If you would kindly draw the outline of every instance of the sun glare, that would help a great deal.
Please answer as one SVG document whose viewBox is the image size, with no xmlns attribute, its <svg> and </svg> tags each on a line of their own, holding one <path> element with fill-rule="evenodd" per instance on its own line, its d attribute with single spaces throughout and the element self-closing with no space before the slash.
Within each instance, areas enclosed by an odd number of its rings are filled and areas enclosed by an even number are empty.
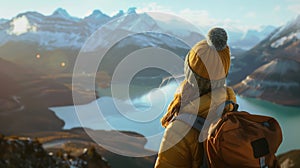
<svg viewBox="0 0 300 168">
<path fill-rule="evenodd" d="M 66 65 L 66 63 L 65 62 L 61 62 L 60 66 L 63 67 L 67 66 Z"/>
</svg>

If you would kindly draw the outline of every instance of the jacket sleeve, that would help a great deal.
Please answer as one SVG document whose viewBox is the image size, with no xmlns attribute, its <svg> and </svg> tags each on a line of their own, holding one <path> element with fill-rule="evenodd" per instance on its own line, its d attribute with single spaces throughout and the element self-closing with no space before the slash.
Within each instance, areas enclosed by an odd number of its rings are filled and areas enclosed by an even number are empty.
<svg viewBox="0 0 300 168">
<path fill-rule="evenodd" d="M 202 152 L 199 152 L 199 148 L 198 135 L 196 130 L 192 129 L 188 126 L 180 121 L 176 120 L 168 125 L 166 129 L 160 146 L 160 150 L 156 161 L 155 168 L 183 168 L 200 167 L 200 154 L 202 157 Z"/>
</svg>

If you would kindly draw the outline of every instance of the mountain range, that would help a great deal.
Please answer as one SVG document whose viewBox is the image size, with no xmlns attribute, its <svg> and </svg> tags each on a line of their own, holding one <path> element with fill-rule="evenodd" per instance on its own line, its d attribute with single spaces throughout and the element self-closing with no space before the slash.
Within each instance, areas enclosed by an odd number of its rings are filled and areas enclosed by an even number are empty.
<svg viewBox="0 0 300 168">
<path fill-rule="evenodd" d="M 84 18 L 77 18 L 70 16 L 64 9 L 58 8 L 53 14 L 48 16 L 35 12 L 28 12 L 20 14 L 10 20 L 4 20 L 0 25 L 0 37 L 2 40 L 0 43 L 0 57 L 26 66 L 30 66 L 40 72 L 48 74 L 67 72 L 71 72 L 79 52 L 85 44 L 84 50 L 105 49 L 110 48 L 109 44 L 113 42 L 118 42 L 121 35 L 125 35 L 129 37 L 126 43 L 124 39 L 120 47 L 128 45 L 135 46 L 137 48 L 155 47 L 171 49 L 173 51 L 179 51 L 178 47 L 187 50 L 189 49 L 188 45 L 182 45 L 184 41 L 193 44 L 205 37 L 197 32 L 195 28 L 191 26 L 187 26 L 187 28 L 178 28 L 171 25 L 175 22 L 163 23 L 155 20 L 149 15 L 145 13 L 139 14 L 135 13 L 135 8 L 131 8 L 126 12 L 120 11 L 114 16 L 110 17 L 104 14 L 100 11 L 96 10 L 90 15 Z M 184 57 L 186 53 L 178 52 L 176 54 Z M 91 43 L 84 44 L 89 38 Z M 96 37 L 94 43 L 90 38 Z M 101 30 L 97 31 L 100 26 Z M 165 38 L 167 36 L 170 38 Z"/>
<path fill-rule="evenodd" d="M 153 47 L 166 49 L 184 58 L 189 49 L 189 45 L 195 43 L 204 38 L 204 35 L 199 33 L 196 28 L 177 19 L 172 18 L 172 16 L 164 21 L 158 16 L 145 13 L 137 14 L 134 8 L 130 8 L 125 12 L 121 10 L 115 15 L 111 17 L 98 10 L 93 11 L 91 15 L 81 18 L 70 16 L 66 10 L 59 8 L 50 15 L 46 16 L 37 12 L 27 12 L 19 14 L 15 17 L 9 20 L 5 19 L 0 19 L 0 57 L 20 65 L 30 67 L 39 73 L 48 74 L 52 74 L 71 73 L 79 52 L 84 45 L 85 53 L 96 49 L 99 51 L 107 51 L 105 58 L 105 64 L 99 66 L 99 70 L 106 71 L 110 76 L 119 62 L 127 55 L 138 49 Z M 277 90 L 286 92 L 291 91 L 285 86 L 292 86 L 293 94 L 297 94 L 299 82 L 295 81 L 292 85 L 285 83 L 297 78 L 292 75 L 284 75 L 287 73 L 291 74 L 298 71 L 296 67 L 291 67 L 298 65 L 299 60 L 299 24 L 300 16 L 281 27 L 277 28 L 270 26 L 261 27 L 260 30 L 249 30 L 245 32 L 234 31 L 228 30 L 230 44 L 233 57 L 231 72 L 229 76 L 229 85 L 238 85 L 237 90 L 242 95 L 267 99 L 272 96 L 262 93 L 269 93 L 268 88 L 277 84 Z M 287 80 L 281 80 L 281 82 L 274 82 L 278 79 L 271 80 L 272 73 L 281 75 L 280 79 L 289 76 Z M 128 35 L 123 39 L 118 39 L 123 34 Z M 113 47 L 108 45 L 115 41 L 117 41 Z M 156 72 L 155 76 L 160 73 L 153 70 L 149 72 Z M 286 65 L 285 73 L 281 72 Z M 245 52 L 243 49 L 252 48 Z M 284 104 L 295 104 L 294 100 L 293 103 L 282 103 Z M 265 72 L 264 69 L 272 69 Z M 264 75 L 257 75 L 257 74 L 267 73 Z M 267 86 L 266 83 L 273 83 Z M 96 37 L 93 42 L 92 37 Z M 184 44 L 188 40 L 189 44 Z M 89 43 L 85 42 L 89 39 Z"/>
<path fill-rule="evenodd" d="M 248 50 L 252 48 L 264 39 L 273 32 L 276 28 L 277 27 L 269 25 L 267 26 L 261 26 L 258 30 L 252 29 L 250 29 L 245 32 L 228 30 L 229 38 L 229 43 L 231 47 L 236 48 L 240 48 L 246 50 Z"/>
<path fill-rule="evenodd" d="M 0 19 L 0 37 L 1 39 L 0 46 L 12 41 L 17 42 L 24 41 L 38 44 L 39 47 L 43 47 L 48 49 L 63 48 L 65 47 L 70 48 L 80 49 L 89 36 L 97 30 L 101 26 L 118 18 L 128 15 L 128 17 L 123 17 L 123 21 L 121 22 L 126 24 L 117 24 L 109 29 L 117 29 L 121 27 L 125 30 L 133 32 L 139 32 L 139 30 L 146 31 L 155 31 L 164 32 L 172 34 L 185 34 L 187 37 L 191 32 L 198 34 L 192 27 L 178 30 L 178 22 L 176 27 L 176 20 L 169 21 L 168 30 L 164 30 L 166 26 L 166 22 L 162 23 L 159 19 L 159 16 L 154 17 L 149 14 L 144 13 L 138 14 L 135 12 L 135 8 L 129 8 L 127 12 L 121 10 L 115 15 L 111 17 L 103 13 L 99 10 L 94 10 L 90 15 L 83 18 L 77 18 L 69 15 L 65 9 L 59 8 L 50 15 L 46 16 L 37 12 L 27 12 L 19 14 L 10 20 L 6 19 Z M 228 31 L 229 35 L 232 38 L 229 40 L 231 45 L 238 48 L 250 48 L 256 44 L 276 28 L 272 26 L 266 26 L 261 28 L 261 30 L 248 30 L 247 32 L 237 31 Z M 138 18 L 134 15 L 139 15 L 139 18 Z M 180 24 L 182 25 L 182 20 Z"/>
<path fill-rule="evenodd" d="M 155 20 L 149 15 L 145 13 L 139 14 L 135 13 L 135 8 L 129 8 L 127 12 L 121 11 L 116 15 L 111 17 L 103 13 L 99 10 L 94 10 L 91 15 L 81 18 L 77 18 L 69 15 L 66 10 L 59 8 L 54 11 L 52 15 L 46 16 L 37 12 L 27 12 L 19 14 L 10 20 L 2 19 L 0 22 L 0 36 L 2 40 L 0 46 L 12 41 L 17 42 L 24 41 L 33 43 L 50 50 L 57 48 L 69 48 L 80 49 L 86 40 L 100 27 L 109 22 L 113 22 L 113 24 L 109 24 L 110 27 L 106 26 L 105 29 L 116 30 L 122 30 L 137 33 L 147 31 L 163 32 L 172 34 L 173 33 L 170 27 L 166 30 L 158 24 L 161 24 Z M 188 35 L 193 32 L 191 27 L 190 30 L 181 30 L 180 34 L 185 34 Z"/>
</svg>

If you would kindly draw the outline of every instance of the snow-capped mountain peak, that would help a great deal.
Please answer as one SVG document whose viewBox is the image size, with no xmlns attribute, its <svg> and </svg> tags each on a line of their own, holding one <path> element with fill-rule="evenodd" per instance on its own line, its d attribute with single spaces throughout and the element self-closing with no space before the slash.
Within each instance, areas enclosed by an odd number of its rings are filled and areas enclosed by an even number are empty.
<svg viewBox="0 0 300 168">
<path fill-rule="evenodd" d="M 79 21 L 80 19 L 76 17 L 71 16 L 66 10 L 62 8 L 59 8 L 55 10 L 52 15 L 49 16 L 52 18 L 59 19 L 70 20 L 75 21 Z"/>
<path fill-rule="evenodd" d="M 104 16 L 108 16 L 106 15 L 99 10 L 94 10 L 90 16 L 96 18 L 103 17 Z"/>
<path fill-rule="evenodd" d="M 127 10 L 127 14 L 136 14 L 136 7 L 131 7 Z"/>
<path fill-rule="evenodd" d="M 123 10 L 119 10 L 117 14 L 116 14 L 111 18 L 118 18 L 124 16 L 124 15 L 137 14 L 136 11 L 136 7 L 132 7 L 128 8 L 128 9 L 125 13 Z"/>
<path fill-rule="evenodd" d="M 155 31 L 162 30 L 158 27 L 157 22 L 157 21 L 152 18 L 152 17 L 145 13 L 143 13 L 139 14 L 135 13 L 135 8 L 131 8 L 125 13 L 122 11 L 118 12 L 120 13 L 111 18 L 113 19 L 108 23 L 109 24 L 104 25 L 105 29 L 113 31 L 123 30 L 124 31 L 135 33 L 143 32 L 148 31 Z M 122 16 L 116 17 L 116 16 L 120 14 Z"/>
<path fill-rule="evenodd" d="M 70 17 L 70 16 L 66 10 L 61 8 L 56 9 L 53 13 L 52 16 L 64 17 L 67 18 L 65 17 Z"/>
<path fill-rule="evenodd" d="M 126 14 L 125 13 L 123 10 L 119 10 L 117 14 L 116 14 L 111 18 L 117 18 L 122 16 Z"/>
<path fill-rule="evenodd" d="M 84 18 L 84 20 L 94 21 L 95 20 L 104 19 L 108 19 L 111 18 L 107 15 L 103 13 L 99 10 L 94 10 L 90 15 Z"/>
</svg>

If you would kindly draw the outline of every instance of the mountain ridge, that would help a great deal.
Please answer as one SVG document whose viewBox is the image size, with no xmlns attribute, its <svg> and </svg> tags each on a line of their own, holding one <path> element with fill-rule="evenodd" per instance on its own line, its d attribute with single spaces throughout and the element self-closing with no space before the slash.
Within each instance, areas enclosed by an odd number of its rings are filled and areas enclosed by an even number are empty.
<svg viewBox="0 0 300 168">
<path fill-rule="evenodd" d="M 300 106 L 300 82 L 298 77 L 300 64 L 300 57 L 299 53 L 300 49 L 300 14 L 296 19 L 279 28 L 274 31 L 266 38 L 253 48 L 245 53 L 241 55 L 237 59 L 233 60 L 234 67 L 230 75 L 231 83 L 237 92 L 243 96 L 250 97 L 259 98 L 280 104 L 294 106 Z"/>
<path fill-rule="evenodd" d="M 86 39 L 101 26 L 115 19 L 129 15 L 140 15 L 144 14 L 149 16 L 148 13 L 137 13 L 135 7 L 131 7 L 125 12 L 121 10 L 113 16 L 109 16 L 98 9 L 95 9 L 89 16 L 79 17 L 71 16 L 66 10 L 62 8 L 57 8 L 51 15 L 46 15 L 33 11 L 24 12 L 16 15 L 16 16 L 9 20 L 5 19 L 0 20 L 0 36 L 3 40 L 0 44 L 1 46 L 8 41 L 15 41 L 27 39 L 34 39 L 34 41 L 39 43 L 42 46 L 50 48 L 48 49 L 61 47 L 80 48 Z M 247 49 L 253 46 L 263 38 L 262 32 L 255 30 L 248 30 L 248 33 L 240 32 L 236 32 L 228 31 L 228 33 L 231 38 L 230 45 L 234 47 Z M 24 30 L 20 32 L 17 32 L 18 28 L 13 27 L 17 21 L 22 22 L 27 25 L 27 29 L 23 27 Z M 248 37 L 247 34 L 252 31 L 256 33 Z M 177 31 L 167 31 L 172 34 L 175 33 L 181 33 Z M 42 36 L 41 34 L 48 34 L 47 38 Z M 51 32 L 55 32 L 54 35 L 51 35 Z M 71 33 L 70 37 L 68 37 L 68 33 Z M 32 34 L 26 36 L 27 33 Z M 39 42 L 38 39 L 43 39 Z M 62 43 L 57 42 L 62 40 Z M 159 20 L 153 19 L 157 22 Z M 45 39 L 50 39 L 48 41 Z"/>
<path fill-rule="evenodd" d="M 146 13 L 136 13 L 134 8 L 129 8 L 127 12 L 122 11 L 118 14 L 112 17 L 107 16 L 98 10 L 94 10 L 90 15 L 80 20 L 71 18 L 67 19 L 63 18 L 69 15 L 64 9 L 58 9 L 53 13 L 57 16 L 62 16 L 59 20 L 52 15 L 47 16 L 34 12 L 26 12 L 21 14 L 4 24 L 5 29 L 0 30 L 0 38 L 4 39 L 0 43 L 0 57 L 5 59 L 32 67 L 44 73 L 70 72 L 80 51 L 84 52 L 88 49 L 92 50 L 100 48 L 108 49 L 110 44 L 120 41 L 119 37 L 125 37 L 148 32 L 159 32 L 153 36 L 152 40 L 141 39 L 141 43 L 135 43 L 137 49 L 147 47 L 156 47 L 161 48 L 161 45 L 165 45 L 169 48 L 176 50 L 179 48 L 189 49 L 185 46 L 174 45 L 169 39 L 164 39 L 160 34 L 165 34 L 187 41 L 193 44 L 204 38 L 204 36 L 193 29 L 188 27 L 180 30 L 181 36 L 177 36 L 178 30 L 172 26 L 166 28 L 162 28 L 155 19 Z M 19 26 L 19 22 L 27 25 L 26 29 L 19 29 L 14 26 Z M 130 41 L 122 44 L 133 46 Z M 146 34 L 143 36 L 138 37 L 150 39 Z M 90 38 L 95 38 L 93 42 Z M 66 65 L 64 67 L 60 66 L 62 64 Z M 156 42 L 152 41 L 156 38 Z M 83 50 L 80 49 L 84 46 Z"/>
</svg>

